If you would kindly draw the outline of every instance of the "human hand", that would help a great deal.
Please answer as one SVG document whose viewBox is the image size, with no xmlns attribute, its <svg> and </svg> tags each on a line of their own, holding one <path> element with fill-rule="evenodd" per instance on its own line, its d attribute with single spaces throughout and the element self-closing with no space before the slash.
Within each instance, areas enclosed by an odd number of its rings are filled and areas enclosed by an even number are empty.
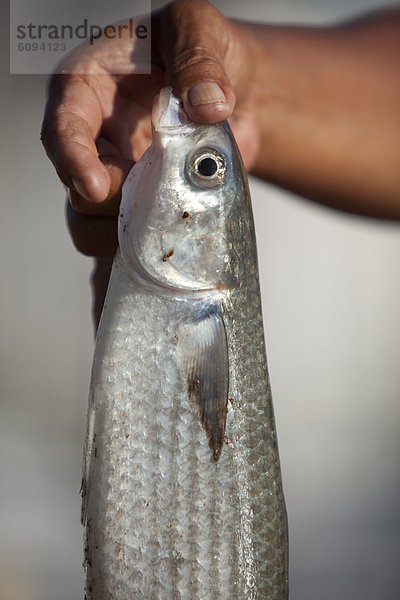
<svg viewBox="0 0 400 600">
<path fill-rule="evenodd" d="M 163 85 L 172 85 L 176 94 L 181 98 L 187 115 L 195 122 L 214 123 L 229 118 L 246 166 L 250 168 L 257 154 L 259 141 L 252 103 L 252 90 L 249 66 L 251 62 L 251 44 L 245 27 L 227 19 L 212 6 L 203 0 L 179 0 L 152 14 L 152 75 L 137 75 L 131 59 L 132 46 L 125 39 L 101 42 L 97 41 L 96 50 L 90 54 L 90 68 L 81 66 L 87 58 L 84 46 L 67 58 L 69 74 L 53 75 L 49 84 L 49 96 L 42 129 L 43 144 L 63 183 L 69 188 L 71 203 L 78 212 L 90 215 L 115 215 L 118 210 L 122 182 L 133 163 L 138 160 L 151 142 L 151 110 L 153 99 Z M 118 69 L 119 75 L 113 74 L 118 63 Z"/>
</svg>

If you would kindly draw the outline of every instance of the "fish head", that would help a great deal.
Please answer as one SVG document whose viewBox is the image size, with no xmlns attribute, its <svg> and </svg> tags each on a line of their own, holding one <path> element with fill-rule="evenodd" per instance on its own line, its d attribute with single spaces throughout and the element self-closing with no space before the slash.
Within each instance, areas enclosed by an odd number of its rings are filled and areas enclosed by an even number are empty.
<svg viewBox="0 0 400 600">
<path fill-rule="evenodd" d="M 132 169 L 124 185 L 119 224 L 119 238 L 122 255 L 131 272 L 152 284 L 177 290 L 221 290 L 229 287 L 232 274 L 231 261 L 233 242 L 229 235 L 229 220 L 234 218 L 232 210 L 246 186 L 243 168 L 238 150 L 227 122 L 209 125 L 191 123 L 184 111 L 181 102 L 174 95 L 171 88 L 163 88 L 155 101 L 153 111 L 153 144 Z"/>
</svg>

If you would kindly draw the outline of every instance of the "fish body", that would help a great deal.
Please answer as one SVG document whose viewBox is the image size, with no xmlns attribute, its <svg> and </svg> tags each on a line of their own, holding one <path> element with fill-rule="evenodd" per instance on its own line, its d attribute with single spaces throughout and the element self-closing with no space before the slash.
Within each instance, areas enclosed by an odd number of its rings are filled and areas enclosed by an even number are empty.
<svg viewBox="0 0 400 600">
<path fill-rule="evenodd" d="M 163 89 L 153 113 L 154 140 L 150 148 L 131 171 L 124 185 L 119 221 L 119 243 L 96 342 L 90 396 L 83 476 L 83 521 L 86 527 L 85 567 L 87 576 L 86 595 L 91 600 L 194 600 L 265 599 L 284 600 L 287 596 L 287 525 L 264 341 L 254 229 L 247 180 L 234 139 L 227 123 L 206 126 L 190 123 L 170 89 Z"/>
</svg>

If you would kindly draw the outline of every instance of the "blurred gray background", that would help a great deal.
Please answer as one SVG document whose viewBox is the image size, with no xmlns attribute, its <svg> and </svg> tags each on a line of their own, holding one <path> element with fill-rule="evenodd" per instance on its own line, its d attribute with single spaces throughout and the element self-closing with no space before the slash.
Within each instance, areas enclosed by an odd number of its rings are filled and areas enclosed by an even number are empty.
<svg viewBox="0 0 400 600">
<path fill-rule="evenodd" d="M 400 437 L 400 225 L 341 215 L 253 179 L 251 183 L 257 231 L 267 345 L 290 526 L 290 570 L 291 600 L 396 600 L 400 589 L 399 457 Z M 91 260 L 75 252 L 65 227 L 63 190 L 41 148 L 39 138 L 46 83 L 44 76 L 8 76 L 8 14 L 2 16 L 1 89 L 1 175 L 0 258 L 1 304 L 0 329 L 0 600 L 77 600 L 83 597 L 82 533 L 79 521 L 81 456 L 93 343 L 90 285 Z M 251 20 L 323 23 L 386 4 L 375 0 L 276 0 L 266 2 L 215 2 L 226 14 Z"/>
</svg>

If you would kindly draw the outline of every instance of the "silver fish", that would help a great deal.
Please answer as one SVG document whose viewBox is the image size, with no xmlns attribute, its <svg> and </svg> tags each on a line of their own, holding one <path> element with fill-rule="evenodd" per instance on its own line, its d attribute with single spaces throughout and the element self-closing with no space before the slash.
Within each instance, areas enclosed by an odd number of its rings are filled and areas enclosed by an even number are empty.
<svg viewBox="0 0 400 600">
<path fill-rule="evenodd" d="M 265 350 L 254 229 L 247 179 L 229 124 L 199 125 L 190 122 L 170 88 L 163 88 L 153 110 L 153 144 L 133 168 L 124 185 L 119 221 L 119 243 L 97 338 L 91 385 L 83 477 L 83 521 L 86 527 L 85 569 L 87 598 L 94 600 L 257 600 L 287 599 L 287 524 Z"/>
</svg>

